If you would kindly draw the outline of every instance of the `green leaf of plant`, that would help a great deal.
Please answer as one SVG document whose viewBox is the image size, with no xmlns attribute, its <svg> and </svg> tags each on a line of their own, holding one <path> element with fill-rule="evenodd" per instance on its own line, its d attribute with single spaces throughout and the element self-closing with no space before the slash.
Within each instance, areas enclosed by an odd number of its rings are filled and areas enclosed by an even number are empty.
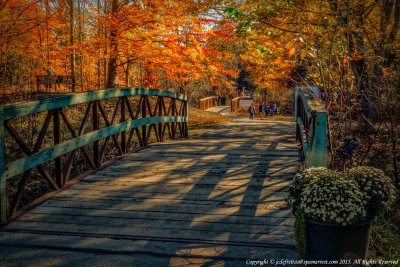
<svg viewBox="0 0 400 267">
<path fill-rule="evenodd" d="M 232 14 L 235 10 L 235 8 L 231 7 L 227 7 L 224 11 L 224 13 Z"/>
<path fill-rule="evenodd" d="M 261 53 L 264 53 L 270 56 L 275 56 L 275 54 L 267 49 L 264 48 L 257 44 L 253 46 L 255 47 L 254 48 L 258 49 Z"/>
<path fill-rule="evenodd" d="M 236 9 L 235 12 L 235 14 L 234 14 L 236 18 L 239 18 L 240 14 L 240 11 L 239 13 Z"/>
<path fill-rule="evenodd" d="M 245 28 L 249 26 L 251 22 L 250 21 L 246 21 L 248 22 L 244 23 L 243 27 Z"/>
<path fill-rule="evenodd" d="M 290 0 L 286 0 L 287 4 L 290 5 L 291 3 L 291 1 Z"/>
</svg>

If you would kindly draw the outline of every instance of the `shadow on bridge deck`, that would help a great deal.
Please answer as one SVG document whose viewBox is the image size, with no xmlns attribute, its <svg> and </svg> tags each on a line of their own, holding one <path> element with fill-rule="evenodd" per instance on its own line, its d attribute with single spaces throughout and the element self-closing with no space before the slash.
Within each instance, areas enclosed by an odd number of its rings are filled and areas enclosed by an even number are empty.
<svg viewBox="0 0 400 267">
<path fill-rule="evenodd" d="M 89 177 L 21 217 L 0 231 L 0 266 L 187 266 L 192 264 L 202 266 L 245 266 L 246 259 L 295 259 L 293 225 L 294 220 L 284 201 L 288 182 L 298 169 L 298 154 L 295 139 L 295 123 L 236 120 L 210 129 L 195 139 L 154 145 L 137 153 L 130 155 L 107 168 Z"/>
</svg>

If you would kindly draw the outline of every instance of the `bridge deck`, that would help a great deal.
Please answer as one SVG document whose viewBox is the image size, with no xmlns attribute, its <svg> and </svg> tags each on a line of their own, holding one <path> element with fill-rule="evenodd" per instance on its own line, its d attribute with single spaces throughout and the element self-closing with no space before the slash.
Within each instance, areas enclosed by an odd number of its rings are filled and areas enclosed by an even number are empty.
<svg viewBox="0 0 400 267">
<path fill-rule="evenodd" d="M 40 264 L 69 266 L 86 264 L 91 266 L 104 265 L 111 261 L 113 265 L 132 264 L 155 266 L 184 266 L 189 262 L 201 261 L 212 265 L 219 263 L 243 266 L 245 259 L 296 259 L 294 250 L 293 217 L 284 202 L 288 182 L 298 168 L 298 152 L 294 141 L 295 135 L 295 123 L 240 120 L 236 120 L 208 130 L 197 138 L 175 142 L 157 144 L 129 156 L 75 185 L 0 230 L 0 266 L 36 265 Z"/>
</svg>

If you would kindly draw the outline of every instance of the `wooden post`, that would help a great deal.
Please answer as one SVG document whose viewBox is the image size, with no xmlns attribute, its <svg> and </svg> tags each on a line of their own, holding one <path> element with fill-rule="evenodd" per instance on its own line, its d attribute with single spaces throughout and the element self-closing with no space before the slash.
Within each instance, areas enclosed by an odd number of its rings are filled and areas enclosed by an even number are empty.
<svg viewBox="0 0 400 267">
<path fill-rule="evenodd" d="M 146 101 L 147 96 L 143 96 L 142 107 L 141 105 L 142 113 L 142 118 L 145 118 L 147 114 L 146 111 L 147 105 Z M 143 125 L 142 128 L 142 137 L 143 145 L 146 146 L 147 146 L 148 143 L 147 140 L 146 125 Z"/>
<path fill-rule="evenodd" d="M 0 214 L 0 224 L 2 225 L 6 223 L 7 221 L 7 196 L 6 187 L 5 166 L 5 139 L 4 135 L 5 131 L 3 115 L 3 110 L 1 106 L 0 109 Z"/>
<path fill-rule="evenodd" d="M 176 104 L 175 99 L 171 99 L 170 105 L 172 105 L 171 110 L 172 114 L 170 115 L 175 116 L 176 116 L 175 109 L 176 105 L 175 107 Z M 173 122 L 171 123 L 172 127 L 172 139 L 175 139 L 175 134 L 176 130 L 175 132 L 176 126 L 175 128 L 176 123 Z"/>
<path fill-rule="evenodd" d="M 295 87 L 295 120 L 296 122 L 298 115 L 299 117 L 298 111 L 299 107 L 298 106 L 298 96 L 300 88 L 301 87 Z"/>
<path fill-rule="evenodd" d="M 99 129 L 99 125 L 98 106 L 98 101 L 94 101 L 96 102 L 93 102 L 92 113 L 92 121 L 93 129 L 94 131 Z M 99 153 L 99 142 L 98 140 L 93 142 L 93 156 L 96 167 L 100 167 L 100 163 L 99 158 L 100 160 Z"/>
<path fill-rule="evenodd" d="M 61 143 L 61 135 L 60 114 L 60 110 L 58 109 L 53 112 L 53 131 L 54 145 Z M 63 165 L 62 156 L 58 156 L 60 157 L 55 158 L 55 169 L 56 183 L 61 189 L 64 185 L 63 172 Z"/>
<path fill-rule="evenodd" d="M 302 90 L 304 88 L 298 88 L 296 95 L 296 118 L 299 135 L 302 144 L 305 160 L 305 167 L 326 167 L 327 139 L 327 112 L 322 103 L 305 94 Z"/>
<path fill-rule="evenodd" d="M 306 167 L 326 167 L 327 141 L 327 112 L 316 111 L 315 118 L 314 116 L 315 123 L 314 128 L 315 126 L 315 133 L 313 133 L 313 137 L 308 157 L 306 157 Z"/>
<path fill-rule="evenodd" d="M 163 98 L 164 97 L 160 96 L 159 95 L 157 103 L 158 105 L 158 115 L 159 117 L 162 116 L 162 108 Z M 159 123 L 157 127 L 158 127 L 158 129 L 159 141 L 161 142 L 163 141 L 163 137 L 162 128 L 163 124 L 161 123 Z M 155 113 L 154 115 L 156 115 Z"/>
<path fill-rule="evenodd" d="M 126 105 L 127 97 L 122 97 L 121 102 L 121 115 L 120 122 L 125 122 L 126 120 Z M 126 131 L 122 131 L 121 134 L 121 147 L 123 154 L 125 154 L 127 153 L 126 136 Z"/>
</svg>

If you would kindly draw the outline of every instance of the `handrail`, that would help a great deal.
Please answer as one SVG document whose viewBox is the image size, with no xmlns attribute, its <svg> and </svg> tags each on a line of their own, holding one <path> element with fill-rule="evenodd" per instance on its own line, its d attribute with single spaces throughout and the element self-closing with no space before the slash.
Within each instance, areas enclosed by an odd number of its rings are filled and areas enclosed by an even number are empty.
<svg viewBox="0 0 400 267">
<path fill-rule="evenodd" d="M 327 139 L 327 112 L 322 103 L 306 92 L 308 88 L 296 87 L 295 102 L 295 110 L 297 138 L 300 141 L 302 149 L 302 155 L 306 167 L 326 167 Z"/>
<path fill-rule="evenodd" d="M 65 187 L 68 178 L 70 177 L 76 150 L 80 150 L 93 169 L 98 169 L 107 164 L 106 157 L 110 137 L 120 156 L 126 155 L 132 147 L 133 140 L 135 133 L 142 148 L 148 144 L 152 129 L 157 141 L 162 142 L 165 132 L 169 132 L 169 137 L 173 139 L 179 130 L 181 137 L 188 137 L 188 105 L 187 96 L 171 92 L 153 89 L 135 88 L 118 88 L 102 90 L 74 93 L 0 106 L 0 200 L 1 224 L 5 223 L 18 210 L 23 191 L 31 171 L 35 167 L 53 189 L 58 190 Z M 32 150 L 20 136 L 12 124 L 17 118 L 22 118 L 42 112 L 48 112 L 34 147 Z M 84 117 L 80 123 L 78 133 L 63 108 L 82 104 L 87 106 Z M 6 131 L 27 156 L 6 163 Z M 13 207 L 8 207 L 10 205 L 6 190 L 7 180 L 23 173 Z M 40 149 L 51 121 L 52 121 L 54 144 L 50 147 Z M 112 98 L 117 99 L 111 120 L 101 102 Z M 43 164 L 55 159 L 55 182 Z M 73 138 L 62 138 L 62 121 Z M 141 96 L 135 110 L 128 97 Z M 67 153 L 71 153 L 68 164 L 64 167 L 63 159 Z M 92 120 L 92 127 L 90 132 L 85 133 L 89 118 Z M 92 154 L 84 147 L 93 143 Z M 103 117 L 105 127 L 101 128 L 99 121 Z M 104 139 L 101 149 L 99 141 Z M 180 106 L 176 105 L 180 100 Z"/>
<path fill-rule="evenodd" d="M 240 97 L 235 97 L 237 98 L 233 98 L 231 101 L 231 112 L 234 112 L 238 110 L 239 108 Z"/>
<path fill-rule="evenodd" d="M 208 97 L 200 99 L 199 104 L 199 109 L 202 110 L 206 110 L 210 108 L 215 106 L 216 96 L 212 96 Z"/>
<path fill-rule="evenodd" d="M 127 96 L 141 95 L 162 96 L 187 101 L 187 96 L 172 92 L 154 89 L 140 88 L 119 88 L 115 89 L 110 89 L 91 91 L 53 96 L 36 100 L 26 101 L 14 104 L 7 104 L 3 106 L 0 106 L 0 112 L 4 115 L 3 119 L 6 120 L 27 115 L 60 108 L 67 106 L 111 98 Z"/>
</svg>

